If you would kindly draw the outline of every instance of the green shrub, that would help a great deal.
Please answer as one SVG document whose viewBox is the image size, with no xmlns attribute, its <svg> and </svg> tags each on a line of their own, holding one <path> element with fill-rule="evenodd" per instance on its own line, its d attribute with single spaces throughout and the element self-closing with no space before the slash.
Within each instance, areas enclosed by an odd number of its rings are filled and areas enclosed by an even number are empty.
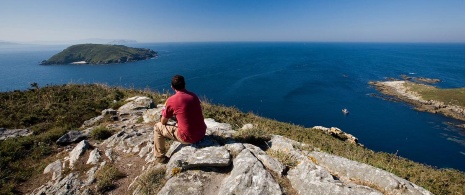
<svg viewBox="0 0 465 195">
<path fill-rule="evenodd" d="M 104 140 L 112 136 L 112 132 L 103 126 L 98 126 L 92 130 L 90 134 L 91 138 L 98 140 Z"/>
</svg>

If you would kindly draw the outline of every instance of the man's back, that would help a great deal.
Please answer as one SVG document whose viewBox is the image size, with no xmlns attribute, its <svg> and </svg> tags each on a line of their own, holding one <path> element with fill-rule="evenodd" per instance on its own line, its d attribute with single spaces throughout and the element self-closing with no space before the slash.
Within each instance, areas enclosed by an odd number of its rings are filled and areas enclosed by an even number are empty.
<svg viewBox="0 0 465 195">
<path fill-rule="evenodd" d="M 166 108 L 164 112 L 164 116 L 168 118 L 175 116 L 178 122 L 178 134 L 179 138 L 186 142 L 194 143 L 202 139 L 205 134 L 206 129 L 206 125 L 205 125 L 199 98 L 193 93 L 186 90 L 177 90 L 175 95 L 174 95 L 167 99 Z"/>
</svg>

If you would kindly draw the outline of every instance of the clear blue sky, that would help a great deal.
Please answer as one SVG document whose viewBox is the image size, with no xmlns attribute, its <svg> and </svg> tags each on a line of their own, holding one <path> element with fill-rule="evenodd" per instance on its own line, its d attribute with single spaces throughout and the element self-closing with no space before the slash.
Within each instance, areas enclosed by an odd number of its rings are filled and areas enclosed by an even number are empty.
<svg viewBox="0 0 465 195">
<path fill-rule="evenodd" d="M 16 42 L 49 41 L 65 41 L 101 38 L 102 39 L 131 39 L 140 42 L 230 41 L 293 41 L 342 42 L 465 42 L 465 0 L 321 0 L 317 1 L 311 0 L 147 0 L 75 0 L 71 1 L 57 0 L 0 0 L 0 40 Z"/>
</svg>

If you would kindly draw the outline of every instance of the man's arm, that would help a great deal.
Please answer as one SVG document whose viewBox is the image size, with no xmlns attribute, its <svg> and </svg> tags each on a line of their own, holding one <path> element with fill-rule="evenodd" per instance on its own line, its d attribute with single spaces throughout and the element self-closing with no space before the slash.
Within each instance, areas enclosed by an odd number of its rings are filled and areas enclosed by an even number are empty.
<svg viewBox="0 0 465 195">
<path fill-rule="evenodd" d="M 168 118 L 166 118 L 163 116 L 161 116 L 161 118 L 160 122 L 164 125 L 166 125 L 168 121 Z"/>
</svg>

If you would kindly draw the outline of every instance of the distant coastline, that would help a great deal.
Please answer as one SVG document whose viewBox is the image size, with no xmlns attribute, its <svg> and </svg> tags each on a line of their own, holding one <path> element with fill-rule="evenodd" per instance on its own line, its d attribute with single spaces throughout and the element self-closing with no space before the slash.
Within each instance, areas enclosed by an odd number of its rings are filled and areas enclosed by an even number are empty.
<svg viewBox="0 0 465 195">
<path fill-rule="evenodd" d="M 371 85 L 375 86 L 377 90 L 386 95 L 391 96 L 414 106 L 416 110 L 426 112 L 443 114 L 448 117 L 454 118 L 465 122 L 465 107 L 462 105 L 464 100 L 462 99 L 464 88 L 456 89 L 439 89 L 429 85 L 421 84 L 409 81 L 379 81 L 375 82 L 370 82 Z M 434 93 L 436 97 L 430 98 L 422 97 L 429 93 Z M 441 98 L 448 98 L 450 97 L 458 97 L 460 98 L 450 99 L 450 101 L 445 101 Z M 465 124 L 463 124 L 458 126 L 464 128 L 465 128 Z M 443 92 L 437 92 L 439 91 L 445 91 Z"/>
</svg>

